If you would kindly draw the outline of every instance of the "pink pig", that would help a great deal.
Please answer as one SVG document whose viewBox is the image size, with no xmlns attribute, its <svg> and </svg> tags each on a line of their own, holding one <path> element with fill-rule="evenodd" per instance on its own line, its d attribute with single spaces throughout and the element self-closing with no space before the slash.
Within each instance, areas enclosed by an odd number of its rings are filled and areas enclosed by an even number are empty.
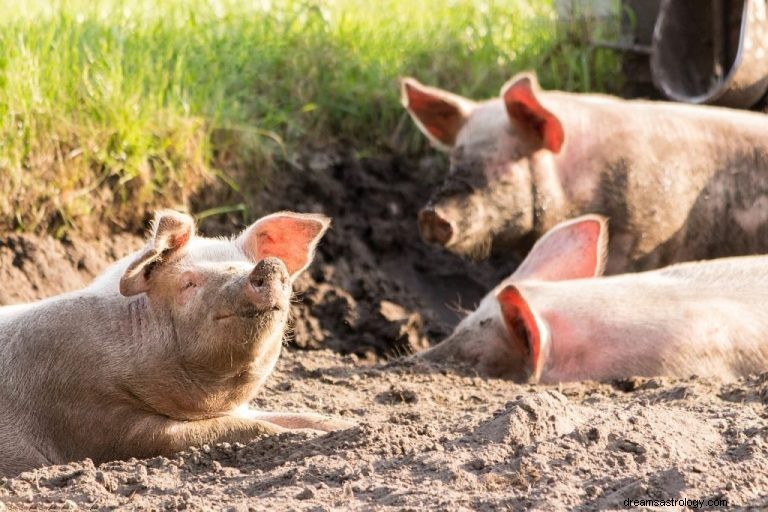
<svg viewBox="0 0 768 512">
<path fill-rule="evenodd" d="M 192 217 L 173 211 L 157 212 L 146 246 L 116 263 L 85 288 L 32 303 L 0 308 L 0 476 L 10 476 L 35 467 L 89 458 L 98 463 L 110 460 L 172 454 L 193 445 L 248 441 L 260 436 L 296 429 L 328 431 L 349 426 L 348 422 L 311 413 L 264 412 L 250 408 L 250 400 L 263 386 L 278 360 L 289 316 L 293 281 L 311 262 L 317 244 L 331 221 L 322 215 L 282 212 L 263 217 L 233 239 L 198 237 Z"/>
<path fill-rule="evenodd" d="M 534 74 L 519 74 L 502 87 L 498 98 L 478 102 L 405 78 L 401 83 L 403 105 L 424 134 L 451 158 L 444 181 L 419 215 L 419 228 L 424 239 L 459 255 L 482 258 L 491 251 L 504 254 L 509 248 L 523 250 L 559 222 L 591 212 L 611 218 L 611 248 L 605 271 L 610 274 L 658 268 L 677 262 L 768 252 L 768 115 L 714 107 L 684 105 L 657 101 L 624 100 L 609 96 L 540 90 Z"/>
<path fill-rule="evenodd" d="M 600 278 L 607 258 L 607 221 L 598 215 L 588 215 L 558 224 L 537 242 L 517 271 L 488 294 L 476 310 L 460 323 L 448 339 L 419 355 L 431 361 L 452 357 L 467 361 L 486 375 L 508 377 L 520 382 L 551 383 L 589 379 L 602 380 L 634 376 L 688 376 L 693 374 L 728 379 L 768 369 L 768 256 L 739 257 L 674 265 L 659 270 Z"/>
</svg>

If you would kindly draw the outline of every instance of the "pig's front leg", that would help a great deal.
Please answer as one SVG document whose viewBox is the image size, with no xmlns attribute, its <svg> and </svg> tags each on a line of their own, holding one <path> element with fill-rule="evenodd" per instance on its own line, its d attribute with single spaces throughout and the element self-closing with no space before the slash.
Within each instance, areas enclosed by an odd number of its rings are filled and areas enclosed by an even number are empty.
<svg viewBox="0 0 768 512">
<path fill-rule="evenodd" d="M 266 421 L 228 416 L 207 419 L 183 421 L 157 417 L 144 418 L 129 431 L 118 453 L 109 454 L 107 458 L 146 457 L 161 455 L 170 455 L 193 446 L 226 442 L 245 444 L 255 439 L 288 431 L 287 429 Z"/>
<path fill-rule="evenodd" d="M 6 433 L 0 431 L 0 438 L 4 441 L 8 439 L 13 441 L 5 446 L 0 446 L 0 477 L 6 476 L 10 477 L 33 468 L 48 465 L 55 461 L 50 460 L 46 457 L 30 443 L 14 439 L 16 436 L 7 435 Z M 8 437 L 3 437 L 5 433 Z"/>
<path fill-rule="evenodd" d="M 183 422 L 173 422 L 165 430 L 169 444 L 168 449 L 175 452 L 186 449 L 190 446 L 199 446 L 203 444 L 213 444 L 225 442 L 233 443 L 237 442 L 245 444 L 255 439 L 288 431 L 287 429 L 265 421 L 239 418 L 228 416 L 216 418 Z"/>
<path fill-rule="evenodd" d="M 328 432 L 351 428 L 356 425 L 351 422 L 339 419 L 327 417 L 319 414 L 311 413 L 291 413 L 265 412 L 249 410 L 248 412 L 252 417 L 289 430 L 302 429 L 307 429 Z"/>
<path fill-rule="evenodd" d="M 243 408 L 232 415 L 200 420 L 180 421 L 157 417 L 145 418 L 131 430 L 120 453 L 112 453 L 107 458 L 142 457 L 161 455 L 170 455 L 193 446 L 226 442 L 233 443 L 237 442 L 245 444 L 252 440 L 266 436 L 291 431 L 305 431 L 328 432 L 352 427 L 352 423 L 311 413 L 268 413 Z"/>
</svg>

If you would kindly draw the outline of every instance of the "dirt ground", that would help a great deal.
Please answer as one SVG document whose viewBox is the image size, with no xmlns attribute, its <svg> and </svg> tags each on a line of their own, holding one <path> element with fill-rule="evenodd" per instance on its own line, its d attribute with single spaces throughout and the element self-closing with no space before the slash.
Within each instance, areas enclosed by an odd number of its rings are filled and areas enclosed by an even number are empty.
<svg viewBox="0 0 768 512">
<path fill-rule="evenodd" d="M 327 435 L 287 434 L 255 440 L 247 445 L 198 446 L 173 457 L 110 462 L 96 467 L 89 461 L 39 469 L 0 481 L 0 509 L 176 509 L 269 510 L 392 509 L 493 510 L 501 509 L 588 510 L 624 507 L 624 500 L 706 500 L 727 500 L 730 508 L 767 508 L 768 500 L 768 373 L 728 383 L 702 379 L 631 379 L 609 383 L 577 383 L 558 386 L 531 386 L 479 378 L 463 367 L 408 362 L 395 357 L 416 351 L 445 336 L 464 308 L 471 308 L 486 289 L 514 267 L 518 255 L 498 255 L 492 263 L 472 264 L 424 246 L 418 237 L 414 217 L 440 175 L 441 163 L 433 159 L 361 158 L 339 151 L 323 151 L 298 159 L 263 193 L 257 209 L 263 213 L 281 209 L 324 212 L 335 219 L 311 269 L 300 279 L 294 331 L 276 371 L 253 404 L 267 410 L 314 411 L 347 418 L 359 426 Z M 21 302 L 81 287 L 107 264 L 142 243 L 133 234 L 97 241 L 72 240 L 67 242 L 16 234 L 0 236 L 0 305 Z M 239 228 L 234 220 L 217 218 L 204 222 L 200 229 L 209 235 L 230 234 Z"/>
</svg>

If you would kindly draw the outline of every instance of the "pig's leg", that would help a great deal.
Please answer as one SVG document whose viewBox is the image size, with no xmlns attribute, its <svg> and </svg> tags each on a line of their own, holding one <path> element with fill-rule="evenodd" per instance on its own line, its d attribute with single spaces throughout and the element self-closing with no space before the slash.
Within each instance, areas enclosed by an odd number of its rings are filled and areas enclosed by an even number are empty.
<svg viewBox="0 0 768 512">
<path fill-rule="evenodd" d="M 23 471 L 51 464 L 52 462 L 45 457 L 37 450 L 27 443 L 17 441 L 5 446 L 0 446 L 0 476 L 14 476 Z M 5 443 L 6 437 L 0 433 L 0 439 Z"/>
<path fill-rule="evenodd" d="M 204 444 L 212 444 L 224 442 L 239 442 L 244 444 L 254 439 L 287 431 L 274 424 L 259 420 L 251 420 L 231 417 L 216 418 L 186 422 L 176 422 L 165 430 L 174 451 Z"/>
<path fill-rule="evenodd" d="M 341 430 L 353 427 L 354 423 L 338 419 L 330 418 L 319 414 L 309 413 L 289 413 L 249 411 L 254 418 L 274 424 L 287 429 L 308 429 L 329 432 L 337 430 Z"/>
<path fill-rule="evenodd" d="M 160 455 L 170 455 L 193 446 L 226 442 L 233 443 L 237 442 L 245 444 L 255 439 L 288 431 L 282 427 L 265 421 L 228 416 L 207 419 L 186 421 L 180 421 L 157 417 L 144 418 L 129 431 L 118 453 L 110 453 L 104 458 L 146 457 Z"/>
</svg>

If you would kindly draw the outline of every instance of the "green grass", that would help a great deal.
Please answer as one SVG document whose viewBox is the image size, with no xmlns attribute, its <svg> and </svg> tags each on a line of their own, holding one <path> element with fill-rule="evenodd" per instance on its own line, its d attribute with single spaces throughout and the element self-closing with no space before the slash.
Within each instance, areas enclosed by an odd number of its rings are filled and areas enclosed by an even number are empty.
<svg viewBox="0 0 768 512">
<path fill-rule="evenodd" d="M 306 145 L 343 140 L 364 151 L 386 148 L 403 116 L 398 97 L 397 76 L 406 74 L 473 97 L 494 96 L 508 76 L 523 69 L 537 69 L 543 87 L 571 90 L 614 90 L 618 84 L 618 59 L 609 52 L 590 49 L 589 35 L 614 28 L 587 24 L 558 25 L 549 1 L 342 0 L 319 2 L 291 0 L 58 0 L 0 0 L 0 190 L 0 221 L 8 230 L 49 231 L 61 235 L 74 226 L 104 222 L 131 229 L 140 226 L 149 208 L 182 205 L 201 190 L 240 186 L 227 176 L 236 170 L 240 180 L 264 181 L 275 168 L 273 157 Z M 421 139 L 409 134 L 403 151 L 422 149 Z"/>
</svg>

